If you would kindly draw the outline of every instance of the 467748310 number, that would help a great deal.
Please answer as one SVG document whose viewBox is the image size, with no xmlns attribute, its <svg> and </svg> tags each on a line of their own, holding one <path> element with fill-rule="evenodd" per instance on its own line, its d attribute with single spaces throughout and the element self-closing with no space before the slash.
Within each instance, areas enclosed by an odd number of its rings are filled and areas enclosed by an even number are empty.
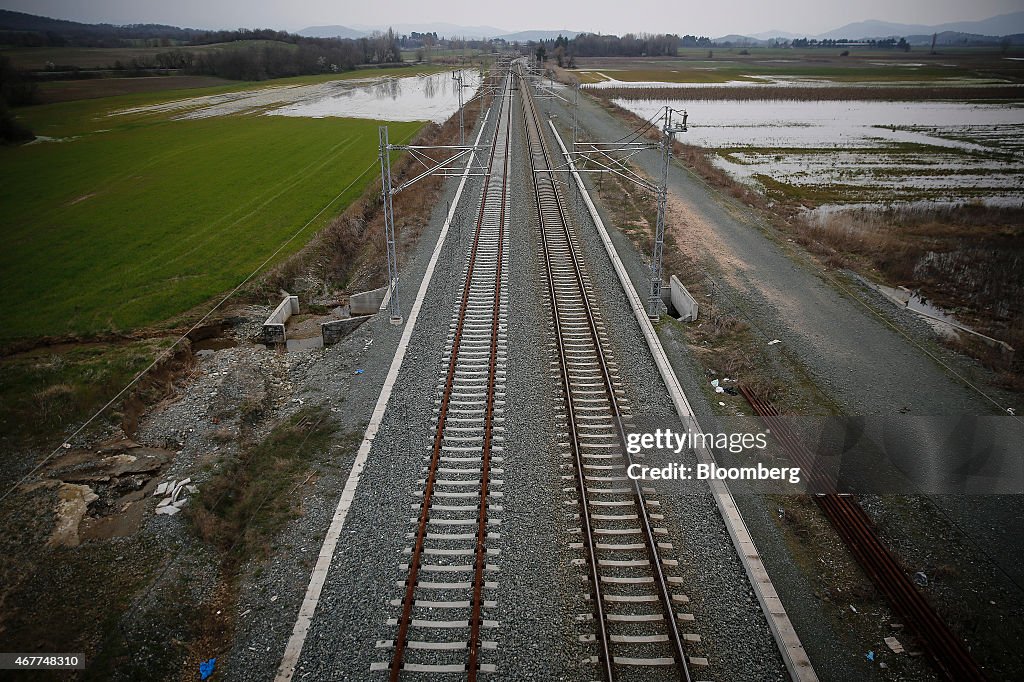
<svg viewBox="0 0 1024 682">
<path fill-rule="evenodd" d="M 38 670 L 51 669 L 84 669 L 85 665 L 83 654 L 20 653 L 0 653 L 0 669 L 12 670 L 21 669 L 34 669 Z"/>
</svg>

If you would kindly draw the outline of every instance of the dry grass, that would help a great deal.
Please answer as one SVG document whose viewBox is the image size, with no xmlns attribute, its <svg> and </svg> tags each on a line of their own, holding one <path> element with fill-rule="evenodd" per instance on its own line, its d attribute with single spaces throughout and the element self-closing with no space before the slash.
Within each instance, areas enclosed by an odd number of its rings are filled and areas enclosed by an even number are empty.
<svg viewBox="0 0 1024 682">
<path fill-rule="evenodd" d="M 962 322 L 1019 350 L 1024 349 L 1024 279 L 1019 275 L 1024 267 L 1024 210 L 968 205 L 954 208 L 892 208 L 880 211 L 859 209 L 813 218 L 803 216 L 793 220 L 789 229 L 799 243 L 833 267 L 846 267 L 863 272 L 872 272 L 888 283 L 917 291 L 937 305 L 954 313 Z M 965 335 L 953 347 L 978 359 L 1001 375 L 998 383 L 1015 390 L 1024 389 L 1024 362 Z"/>
<path fill-rule="evenodd" d="M 695 261 L 676 242 L 670 232 L 666 237 L 663 259 L 664 272 L 675 274 L 701 304 L 701 315 L 698 323 L 687 325 L 686 337 L 692 352 L 710 376 L 735 378 L 739 386 L 748 387 L 764 399 L 773 400 L 781 395 L 781 383 L 774 375 L 772 361 L 766 357 L 753 329 L 727 305 Z M 656 220 L 656 206 L 653 196 L 635 189 L 617 176 L 601 174 L 595 182 L 596 193 L 603 206 L 612 214 L 613 224 L 625 233 L 643 254 L 649 249 Z M 705 297 L 712 292 L 712 298 Z"/>
<path fill-rule="evenodd" d="M 278 426 L 262 442 L 244 447 L 237 457 L 225 462 L 219 471 L 204 484 L 188 508 L 188 518 L 198 536 L 221 551 L 224 572 L 229 576 L 252 560 L 263 558 L 269 554 L 271 540 L 294 514 L 296 506 L 292 488 L 301 481 L 315 453 L 323 451 L 334 434 L 334 427 L 322 409 L 310 408 L 302 411 Z"/>
<path fill-rule="evenodd" d="M 714 152 L 701 147 L 676 142 L 674 146 L 674 153 L 682 160 L 685 165 L 711 185 L 726 192 L 749 206 L 764 209 L 768 208 L 768 202 L 762 194 L 742 183 L 734 180 L 723 170 L 713 164 L 712 159 Z"/>
</svg>

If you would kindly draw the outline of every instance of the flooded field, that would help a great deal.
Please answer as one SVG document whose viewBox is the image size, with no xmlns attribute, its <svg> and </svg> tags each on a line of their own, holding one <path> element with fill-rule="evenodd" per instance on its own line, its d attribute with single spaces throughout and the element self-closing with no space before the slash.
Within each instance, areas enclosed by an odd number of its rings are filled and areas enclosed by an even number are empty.
<svg viewBox="0 0 1024 682">
<path fill-rule="evenodd" d="M 331 81 L 320 83 L 258 88 L 235 92 L 189 98 L 117 111 L 112 114 L 164 113 L 180 120 L 244 114 L 258 114 L 315 118 L 344 117 L 396 121 L 430 121 L 441 123 L 458 109 L 458 90 L 450 72 L 399 77 L 389 76 Z M 467 87 L 463 93 L 463 99 L 469 99 L 480 83 L 479 72 L 467 70 L 463 74 Z"/>
<path fill-rule="evenodd" d="M 740 180 L 825 203 L 976 200 L 997 205 L 1019 205 L 1024 202 L 1024 104 L 1019 103 L 820 101 L 676 101 L 617 99 L 615 103 L 646 119 L 655 115 L 664 104 L 689 112 L 689 132 L 678 136 L 681 141 L 717 151 L 715 163 Z"/>
<path fill-rule="evenodd" d="M 749 87 L 831 87 L 850 83 L 832 78 L 795 75 L 769 75 L 737 74 L 726 80 L 717 81 L 705 80 L 634 80 L 630 71 L 609 69 L 602 71 L 578 71 L 581 81 L 581 87 L 587 89 L 634 88 L 698 88 L 711 87 L 728 88 L 740 86 Z M 942 86 L 957 87 L 969 85 L 979 86 L 1007 84 L 1006 79 L 978 77 L 949 76 L 940 78 L 921 78 L 905 77 L 895 82 L 901 87 L 930 86 Z M 890 87 L 895 83 L 891 80 L 873 80 L 869 77 L 855 82 L 858 87 Z M 708 74 L 714 74 L 713 69 L 708 68 Z M 677 77 L 683 78 L 685 74 Z"/>
</svg>

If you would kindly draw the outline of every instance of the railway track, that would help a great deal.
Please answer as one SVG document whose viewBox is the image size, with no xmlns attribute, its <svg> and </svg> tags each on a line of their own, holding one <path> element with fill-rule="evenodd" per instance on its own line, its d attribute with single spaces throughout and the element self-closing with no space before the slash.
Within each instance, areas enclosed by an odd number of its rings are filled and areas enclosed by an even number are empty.
<svg viewBox="0 0 1024 682">
<path fill-rule="evenodd" d="M 585 554 L 575 563 L 586 568 L 592 613 L 582 615 L 579 620 L 593 624 L 592 631 L 581 635 L 582 642 L 593 642 L 596 652 L 589 660 L 600 668 L 603 679 L 650 679 L 656 668 L 664 672 L 657 675 L 691 681 L 690 665 L 706 665 L 707 660 L 687 657 L 686 644 L 700 641 L 699 635 L 683 632 L 694 618 L 684 610 L 689 598 L 678 591 L 683 579 L 670 574 L 678 561 L 662 556 L 673 549 L 666 529 L 657 525 L 662 519 L 652 490 L 625 476 L 632 459 L 625 447 L 625 431 L 630 410 L 610 350 L 602 316 L 592 297 L 593 286 L 583 266 L 576 238 L 566 215 L 540 119 L 527 79 L 520 74 L 522 99 L 537 202 L 546 278 L 564 406 L 564 456 L 572 462 L 574 487 L 566 489 L 572 498 L 566 503 L 578 511 L 580 541 L 572 544 Z"/>
<path fill-rule="evenodd" d="M 399 614 L 387 622 L 395 631 L 395 639 L 377 641 L 377 647 L 391 652 L 390 660 L 373 662 L 370 670 L 388 670 L 393 681 L 408 673 L 462 673 L 471 681 L 480 673 L 496 672 L 495 663 L 485 661 L 497 647 L 497 621 L 487 616 L 497 605 L 487 596 L 497 588 L 497 549 L 486 544 L 499 536 L 502 458 L 508 283 L 508 183 L 511 143 L 511 74 L 506 74 L 499 96 L 494 99 L 497 115 L 472 245 L 467 256 L 462 294 L 453 314 L 445 348 L 446 360 L 435 400 L 435 432 L 418 493 L 422 499 L 411 506 L 419 513 L 409 520 L 415 530 L 409 533 L 408 563 L 402 566 L 401 595 L 391 602 Z"/>
<path fill-rule="evenodd" d="M 836 529 L 863 570 L 883 594 L 908 627 L 914 632 L 931 655 L 933 662 L 946 679 L 958 682 L 986 680 L 985 675 L 962 640 L 955 635 L 912 582 L 899 562 L 877 535 L 873 523 L 857 500 L 850 495 L 836 493 L 832 477 L 817 469 L 815 456 L 792 430 L 784 418 L 771 403 L 762 400 L 745 388 L 740 387 L 744 396 L 796 464 L 808 473 L 808 484 L 811 489 L 825 492 L 815 495 L 814 499 Z"/>
</svg>

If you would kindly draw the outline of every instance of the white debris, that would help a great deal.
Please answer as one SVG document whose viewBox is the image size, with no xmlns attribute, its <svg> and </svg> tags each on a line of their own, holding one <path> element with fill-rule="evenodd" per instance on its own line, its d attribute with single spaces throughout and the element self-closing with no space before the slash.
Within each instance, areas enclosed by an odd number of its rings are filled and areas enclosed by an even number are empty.
<svg viewBox="0 0 1024 682">
<path fill-rule="evenodd" d="M 164 498 L 157 505 L 157 513 L 167 514 L 172 515 L 181 509 L 187 502 L 186 493 L 193 494 L 198 492 L 197 486 L 191 484 L 191 478 L 186 478 L 179 481 L 173 480 L 160 484 L 154 492 L 154 496 L 164 495 Z M 173 509 L 173 511 L 166 511 L 169 509 Z"/>
<path fill-rule="evenodd" d="M 781 343 L 782 342 L 778 339 L 774 339 L 768 343 L 769 346 Z"/>
<path fill-rule="evenodd" d="M 902 644 L 893 636 L 889 636 L 884 638 L 885 643 L 890 649 L 894 653 L 903 653 L 905 650 Z"/>
</svg>

